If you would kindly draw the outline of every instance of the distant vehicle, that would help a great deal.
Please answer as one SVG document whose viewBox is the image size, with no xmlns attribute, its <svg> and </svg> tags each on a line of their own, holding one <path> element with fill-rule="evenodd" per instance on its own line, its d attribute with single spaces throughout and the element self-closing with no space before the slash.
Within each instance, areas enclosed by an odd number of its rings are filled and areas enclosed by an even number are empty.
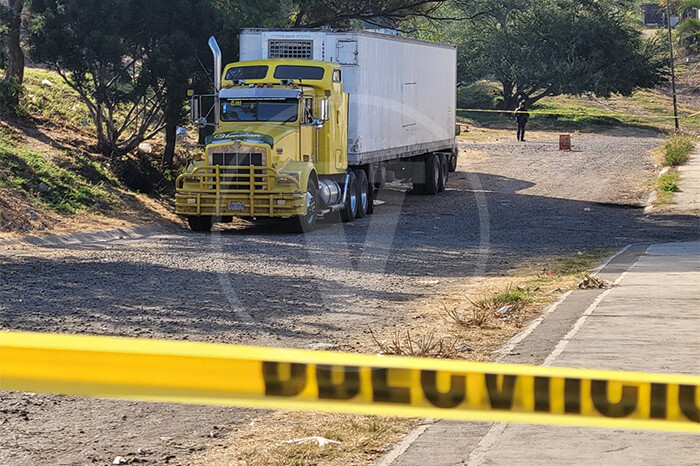
<svg viewBox="0 0 700 466">
<path fill-rule="evenodd" d="M 276 30 L 247 29 L 240 36 L 240 62 L 228 64 L 222 69 L 220 49 L 212 36 L 209 43 L 215 58 L 215 95 L 191 97 L 192 121 L 217 128 L 206 140 L 205 158 L 194 162 L 176 181 L 176 213 L 187 218 L 192 231 L 209 231 L 214 221 L 229 221 L 234 217 L 267 217 L 288 218 L 301 233 L 313 230 L 319 217 L 338 211 L 343 221 L 350 222 L 373 212 L 377 191 L 387 182 L 396 179 L 412 182 L 414 191 L 431 195 L 444 190 L 449 171 L 454 171 L 457 164 L 455 113 L 456 91 L 456 47 L 363 30 Z M 207 96 L 215 102 L 212 108 L 205 113 Z"/>
</svg>

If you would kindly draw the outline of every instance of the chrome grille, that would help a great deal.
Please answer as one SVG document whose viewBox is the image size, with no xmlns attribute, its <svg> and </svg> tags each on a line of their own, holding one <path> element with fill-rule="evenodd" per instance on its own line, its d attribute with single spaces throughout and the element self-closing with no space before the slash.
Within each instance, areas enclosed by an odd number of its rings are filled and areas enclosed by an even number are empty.
<svg viewBox="0 0 700 466">
<path fill-rule="evenodd" d="M 262 167 L 266 165 L 266 158 L 264 153 L 234 152 L 212 152 L 212 165 L 229 166 L 235 166 L 246 167 L 244 166 Z M 228 183 L 221 183 L 221 189 L 247 189 L 249 182 L 250 184 L 249 170 L 244 168 L 230 169 L 220 170 L 223 175 L 231 175 L 240 174 L 240 177 L 234 177 L 228 176 L 224 178 Z M 265 182 L 267 177 L 255 177 L 255 182 Z M 254 190 L 256 188 L 250 187 Z"/>
<path fill-rule="evenodd" d="M 237 166 L 265 166 L 264 153 L 258 153 L 226 152 L 226 153 L 214 152 L 212 155 L 212 165 Z"/>
</svg>

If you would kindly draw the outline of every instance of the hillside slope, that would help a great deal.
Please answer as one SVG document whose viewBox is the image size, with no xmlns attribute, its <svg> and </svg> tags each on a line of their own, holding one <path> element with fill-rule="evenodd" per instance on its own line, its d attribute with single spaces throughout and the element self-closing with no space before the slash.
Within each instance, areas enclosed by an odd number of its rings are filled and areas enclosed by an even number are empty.
<svg viewBox="0 0 700 466">
<path fill-rule="evenodd" d="M 21 103 L 22 118 L 3 115 L 0 121 L 0 237 L 37 232 L 79 231 L 85 229 L 100 229 L 129 226 L 146 223 L 177 222 L 167 192 L 167 185 L 158 172 L 154 157 L 144 154 L 136 154 L 116 160 L 105 157 L 96 151 L 86 108 L 77 98 L 76 94 L 53 73 L 37 69 L 27 69 L 26 78 L 27 91 Z M 152 195 L 148 196 L 133 189 L 138 187 Z M 154 183 L 157 189 L 149 189 Z"/>
</svg>

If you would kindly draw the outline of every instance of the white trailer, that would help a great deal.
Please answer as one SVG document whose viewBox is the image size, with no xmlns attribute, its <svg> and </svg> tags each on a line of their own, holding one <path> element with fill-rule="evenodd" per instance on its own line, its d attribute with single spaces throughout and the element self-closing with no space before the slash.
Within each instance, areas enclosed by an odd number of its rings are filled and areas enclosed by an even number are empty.
<svg viewBox="0 0 700 466">
<path fill-rule="evenodd" d="M 349 95 L 348 134 L 348 164 L 354 166 L 382 162 L 389 162 L 428 153 L 443 152 L 451 154 L 449 162 L 453 171 L 456 164 L 455 111 L 456 101 L 456 47 L 411 39 L 389 34 L 364 30 L 300 30 L 278 29 L 244 29 L 240 37 L 240 61 L 274 58 L 299 58 L 335 62 L 341 64 L 343 88 Z"/>
</svg>

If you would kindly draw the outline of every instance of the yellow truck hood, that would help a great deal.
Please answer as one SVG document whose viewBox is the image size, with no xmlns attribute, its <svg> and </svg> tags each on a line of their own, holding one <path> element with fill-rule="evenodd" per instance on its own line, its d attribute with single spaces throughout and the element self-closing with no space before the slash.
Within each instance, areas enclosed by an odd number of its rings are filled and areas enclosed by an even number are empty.
<svg viewBox="0 0 700 466">
<path fill-rule="evenodd" d="M 206 144 L 219 142 L 240 141 L 255 143 L 263 143 L 272 147 L 285 137 L 297 131 L 297 127 L 277 124 L 251 123 L 249 124 L 239 124 L 222 128 L 206 138 Z"/>
</svg>

